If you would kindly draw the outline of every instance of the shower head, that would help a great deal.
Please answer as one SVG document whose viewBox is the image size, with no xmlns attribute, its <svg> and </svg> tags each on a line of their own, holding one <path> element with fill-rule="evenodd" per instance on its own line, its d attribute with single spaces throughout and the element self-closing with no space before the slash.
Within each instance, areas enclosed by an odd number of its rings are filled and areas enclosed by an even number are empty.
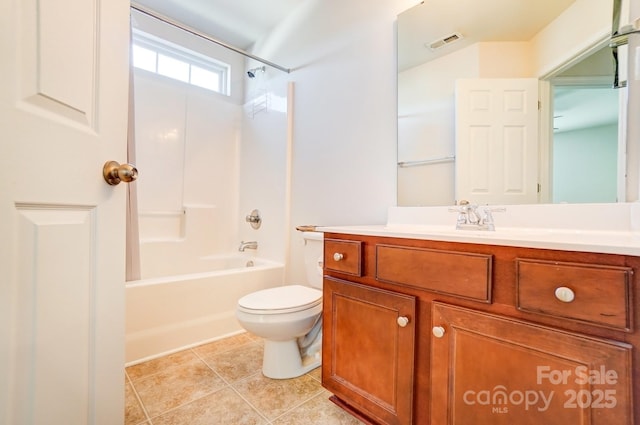
<svg viewBox="0 0 640 425">
<path fill-rule="evenodd" d="M 256 77 L 257 72 L 259 71 L 264 73 L 266 71 L 266 67 L 264 66 L 260 66 L 262 67 L 258 67 L 250 69 L 247 72 L 247 76 L 252 79 Z"/>
</svg>

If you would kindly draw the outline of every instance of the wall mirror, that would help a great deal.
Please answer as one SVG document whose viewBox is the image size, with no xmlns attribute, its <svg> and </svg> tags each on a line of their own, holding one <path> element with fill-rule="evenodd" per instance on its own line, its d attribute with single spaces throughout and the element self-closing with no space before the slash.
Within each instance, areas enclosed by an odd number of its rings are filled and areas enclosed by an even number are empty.
<svg viewBox="0 0 640 425">
<path fill-rule="evenodd" d="M 479 197 L 476 202 L 497 204 L 522 203 L 572 203 L 615 202 L 624 198 L 623 142 L 619 130 L 619 115 L 625 91 L 612 89 L 614 68 L 609 41 L 613 5 L 585 0 L 489 0 L 481 2 L 474 0 L 428 0 L 398 15 L 398 206 L 424 206 L 451 205 L 469 196 L 460 194 L 460 172 L 496 167 L 495 162 L 506 163 L 518 182 L 525 167 L 533 167 L 535 182 L 528 199 Z M 532 79 L 542 108 L 537 112 L 535 149 L 528 152 L 527 165 L 488 150 L 473 155 L 463 163 L 456 153 L 456 114 L 456 86 L 462 80 Z"/>
</svg>

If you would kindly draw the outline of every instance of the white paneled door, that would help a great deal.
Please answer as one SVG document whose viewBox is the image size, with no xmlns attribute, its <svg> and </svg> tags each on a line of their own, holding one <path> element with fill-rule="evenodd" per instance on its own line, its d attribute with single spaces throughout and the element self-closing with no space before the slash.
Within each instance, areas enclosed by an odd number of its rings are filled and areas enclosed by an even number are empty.
<svg viewBox="0 0 640 425">
<path fill-rule="evenodd" d="M 0 0 L 0 291 L 0 423 L 18 425 L 122 424 L 123 420 L 124 307 L 125 185 L 108 186 L 102 176 L 103 165 L 107 160 L 126 161 L 129 18 L 129 3 L 121 0 Z"/>
<path fill-rule="evenodd" d="M 538 81 L 534 79 L 461 79 L 456 82 L 456 168 L 455 173 L 456 201 L 467 200 L 474 204 L 525 204 L 538 203 Z"/>
</svg>

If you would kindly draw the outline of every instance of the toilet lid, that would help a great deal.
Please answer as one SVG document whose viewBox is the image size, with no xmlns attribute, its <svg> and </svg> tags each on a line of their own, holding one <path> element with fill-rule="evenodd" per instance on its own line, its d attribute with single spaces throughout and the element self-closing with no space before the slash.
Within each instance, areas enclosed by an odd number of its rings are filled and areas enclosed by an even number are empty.
<svg viewBox="0 0 640 425">
<path fill-rule="evenodd" d="M 238 306 L 245 311 L 260 312 L 263 314 L 273 314 L 300 311 L 314 307 L 322 302 L 322 291 L 309 287 L 298 285 L 290 285 L 262 290 L 249 294 L 241 298 L 238 302 Z"/>
</svg>

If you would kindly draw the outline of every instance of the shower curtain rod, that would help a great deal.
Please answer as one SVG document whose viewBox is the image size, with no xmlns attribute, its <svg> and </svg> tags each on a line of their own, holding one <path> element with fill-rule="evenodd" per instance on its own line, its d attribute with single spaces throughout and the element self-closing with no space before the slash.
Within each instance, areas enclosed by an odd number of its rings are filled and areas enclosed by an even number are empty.
<svg viewBox="0 0 640 425">
<path fill-rule="evenodd" d="M 188 26 L 159 13 L 133 2 L 129 5 L 132 9 L 171 25 L 187 32 L 214 43 L 247 57 L 285 72 L 289 74 L 291 70 L 269 61 L 261 58 L 236 47 L 214 38 Z"/>
</svg>

